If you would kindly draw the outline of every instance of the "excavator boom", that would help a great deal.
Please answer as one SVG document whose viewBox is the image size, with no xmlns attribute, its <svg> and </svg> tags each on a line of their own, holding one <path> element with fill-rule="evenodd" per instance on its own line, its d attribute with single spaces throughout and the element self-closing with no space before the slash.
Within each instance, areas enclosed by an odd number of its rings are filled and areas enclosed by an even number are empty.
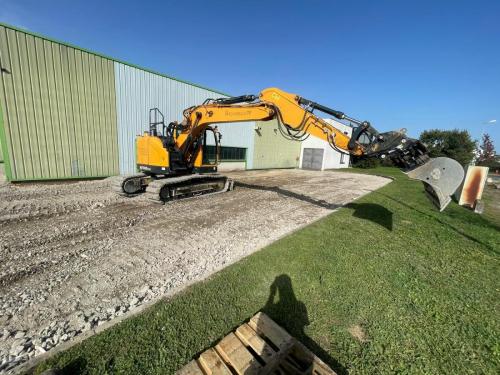
<svg viewBox="0 0 500 375">
<path fill-rule="evenodd" d="M 220 135 L 215 124 L 277 119 L 282 135 L 290 140 L 300 140 L 310 135 L 328 142 L 331 147 L 340 152 L 363 158 L 389 158 L 411 178 L 421 180 L 433 203 L 442 211 L 450 201 L 450 197 L 462 182 L 464 173 L 463 169 L 458 162 L 447 158 L 430 159 L 426 147 L 420 141 L 407 137 L 405 130 L 380 133 L 366 121 L 360 121 L 347 116 L 343 112 L 332 109 L 294 94 L 288 93 L 276 88 L 269 88 L 262 91 L 258 96 L 252 95 L 206 100 L 203 104 L 188 108 L 183 112 L 184 120 L 180 123 L 174 122 L 166 126 L 163 121 L 150 121 L 150 131 L 137 138 L 137 160 L 141 175 L 126 176 L 117 181 L 117 192 L 126 195 L 134 195 L 145 191 L 151 199 L 161 202 L 179 197 L 227 191 L 232 188 L 232 182 L 226 177 L 214 174 L 217 166 L 208 162 L 204 155 L 208 132 L 213 132 L 216 148 L 219 149 Z M 348 121 L 353 127 L 352 136 L 347 135 L 315 114 L 315 110 L 323 112 L 341 120 Z M 162 125 L 162 131 L 158 132 L 158 125 Z"/>
</svg>

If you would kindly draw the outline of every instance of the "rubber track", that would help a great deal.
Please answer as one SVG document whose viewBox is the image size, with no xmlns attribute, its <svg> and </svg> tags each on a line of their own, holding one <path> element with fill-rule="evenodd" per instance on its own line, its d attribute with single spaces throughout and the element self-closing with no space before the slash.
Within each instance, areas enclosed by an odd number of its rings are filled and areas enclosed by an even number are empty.
<svg viewBox="0 0 500 375">
<path fill-rule="evenodd" d="M 112 190 L 119 195 L 124 196 L 130 197 L 138 195 L 142 193 L 130 194 L 126 193 L 123 189 L 123 186 L 126 181 L 136 178 L 139 178 L 146 177 L 146 174 L 142 173 L 137 173 L 139 174 L 133 174 L 127 175 L 117 176 L 113 179 L 112 186 Z"/>
<path fill-rule="evenodd" d="M 150 201 L 161 204 L 165 203 L 160 199 L 160 192 L 162 188 L 168 185 L 172 185 L 176 184 L 180 182 L 184 182 L 199 179 L 211 179 L 215 180 L 220 179 L 225 179 L 224 188 L 219 191 L 208 193 L 199 194 L 206 196 L 214 194 L 222 193 L 233 189 L 234 184 L 233 180 L 223 175 L 215 174 L 193 174 L 184 176 L 177 177 L 167 178 L 156 180 L 152 182 L 147 186 L 146 191 L 146 196 Z M 193 196 L 187 196 L 189 197 L 179 198 L 180 199 L 187 199 Z"/>
</svg>

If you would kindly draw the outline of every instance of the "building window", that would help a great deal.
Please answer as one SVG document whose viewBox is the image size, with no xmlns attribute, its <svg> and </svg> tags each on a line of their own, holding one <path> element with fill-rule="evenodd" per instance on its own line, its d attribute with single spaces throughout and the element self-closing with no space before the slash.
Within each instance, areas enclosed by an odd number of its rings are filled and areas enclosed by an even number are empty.
<svg viewBox="0 0 500 375">
<path fill-rule="evenodd" d="M 340 164 L 345 164 L 345 154 L 343 153 L 341 153 L 340 162 Z"/>
<path fill-rule="evenodd" d="M 246 148 L 232 147 L 225 146 L 221 146 L 220 155 L 220 161 L 246 161 Z M 204 160 L 215 161 L 216 151 L 216 147 L 212 145 L 206 145 L 204 149 Z"/>
</svg>

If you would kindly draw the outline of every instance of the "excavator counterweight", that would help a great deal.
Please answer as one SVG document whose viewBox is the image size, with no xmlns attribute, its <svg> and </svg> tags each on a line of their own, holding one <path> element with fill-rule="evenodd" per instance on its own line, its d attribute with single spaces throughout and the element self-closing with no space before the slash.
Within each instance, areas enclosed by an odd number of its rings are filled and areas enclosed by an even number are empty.
<svg viewBox="0 0 500 375">
<path fill-rule="evenodd" d="M 136 138 L 137 164 L 140 174 L 117 177 L 114 188 L 121 195 L 132 196 L 144 193 L 151 200 L 160 203 L 172 200 L 200 195 L 224 192 L 233 189 L 233 180 L 216 173 L 220 150 L 220 135 L 216 123 L 277 120 L 282 135 L 291 140 L 300 140 L 310 135 L 322 139 L 339 152 L 363 158 L 389 158 L 411 178 L 421 180 L 432 202 L 442 211 L 452 201 L 450 197 L 462 182 L 464 171 L 457 161 L 447 158 L 430 159 L 426 147 L 420 141 L 407 137 L 405 129 L 380 134 L 369 122 L 354 119 L 341 112 L 296 95 L 274 88 L 269 88 L 262 91 L 259 96 L 251 95 L 207 100 L 200 105 L 184 109 L 182 122 L 172 122 L 166 125 L 162 114 L 157 108 L 150 110 L 150 129 Z M 354 128 L 350 137 L 313 113 L 315 109 L 347 122 Z M 215 157 L 210 158 L 209 148 L 216 148 Z"/>
</svg>

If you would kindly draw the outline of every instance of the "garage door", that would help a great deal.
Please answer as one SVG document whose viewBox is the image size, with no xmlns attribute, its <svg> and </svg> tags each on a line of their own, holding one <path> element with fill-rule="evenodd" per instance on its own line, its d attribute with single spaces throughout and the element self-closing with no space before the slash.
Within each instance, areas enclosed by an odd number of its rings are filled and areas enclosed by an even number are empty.
<svg viewBox="0 0 500 375">
<path fill-rule="evenodd" d="M 322 166 L 324 149 L 320 148 L 303 148 L 302 168 L 305 169 L 321 170 Z"/>
</svg>

